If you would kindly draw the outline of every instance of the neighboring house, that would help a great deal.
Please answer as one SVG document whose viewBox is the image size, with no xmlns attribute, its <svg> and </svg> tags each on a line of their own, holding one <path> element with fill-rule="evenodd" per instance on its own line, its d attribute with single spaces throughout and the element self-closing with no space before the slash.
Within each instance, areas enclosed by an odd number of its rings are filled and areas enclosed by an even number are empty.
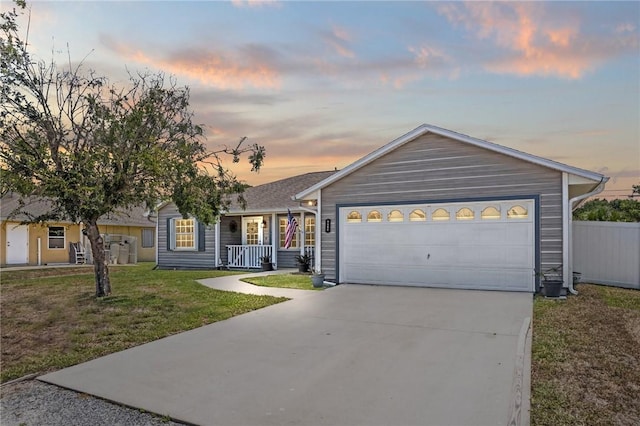
<svg viewBox="0 0 640 426">
<path fill-rule="evenodd" d="M 89 240 L 82 234 L 83 224 L 66 221 L 51 221 L 45 224 L 20 224 L 30 218 L 25 214 L 11 215 L 19 206 L 20 196 L 9 194 L 0 199 L 0 217 L 2 222 L 0 228 L 0 262 L 1 266 L 20 265 L 43 265 L 75 262 L 70 244 L 80 242 L 85 248 L 89 248 Z M 137 261 L 154 261 L 156 253 L 155 240 L 156 223 L 154 218 L 149 217 L 143 208 L 136 208 L 120 212 L 101 218 L 98 222 L 100 232 L 108 243 L 135 242 L 135 252 Z M 26 200 L 23 209 L 33 216 L 37 216 L 47 212 L 50 206 L 48 200 L 31 198 Z M 133 246 L 130 252 L 134 253 Z"/>
<path fill-rule="evenodd" d="M 581 200 L 602 191 L 608 178 L 600 174 L 570 166 L 430 125 L 422 125 L 353 163 L 339 172 L 298 176 L 289 179 L 296 184 L 304 179 L 319 178 L 300 190 L 285 184 L 288 179 L 252 188 L 247 194 L 248 210 L 232 209 L 212 229 L 203 229 L 194 220 L 185 225 L 173 206 L 167 204 L 159 213 L 159 239 L 158 264 L 167 267 L 193 267 L 246 266 L 247 262 L 235 265 L 234 250 L 272 254 L 277 267 L 290 266 L 291 251 L 281 251 L 287 207 L 299 214 L 298 223 L 305 223 L 305 232 L 297 235 L 315 250 L 314 266 L 335 282 L 421 286 L 534 292 L 539 290 L 541 273 L 558 268 L 571 291 L 571 212 Z M 262 210 L 253 198 L 260 195 L 272 200 Z M 188 250 L 181 246 L 183 240 L 188 242 Z"/>
</svg>

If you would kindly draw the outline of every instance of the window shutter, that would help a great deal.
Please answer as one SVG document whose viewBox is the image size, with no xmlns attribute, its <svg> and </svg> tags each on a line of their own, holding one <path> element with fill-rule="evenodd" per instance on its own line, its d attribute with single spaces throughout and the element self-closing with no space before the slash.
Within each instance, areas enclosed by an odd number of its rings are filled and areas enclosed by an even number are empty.
<svg viewBox="0 0 640 426">
<path fill-rule="evenodd" d="M 202 223 L 198 221 L 197 222 L 196 221 L 197 225 L 198 238 L 197 242 L 198 246 L 198 251 L 205 251 L 205 246 L 206 226 Z"/>
<path fill-rule="evenodd" d="M 172 249 L 172 236 L 174 232 L 172 218 L 168 218 L 167 220 L 166 229 L 166 243 L 167 243 L 166 247 L 167 251 L 171 251 Z"/>
</svg>

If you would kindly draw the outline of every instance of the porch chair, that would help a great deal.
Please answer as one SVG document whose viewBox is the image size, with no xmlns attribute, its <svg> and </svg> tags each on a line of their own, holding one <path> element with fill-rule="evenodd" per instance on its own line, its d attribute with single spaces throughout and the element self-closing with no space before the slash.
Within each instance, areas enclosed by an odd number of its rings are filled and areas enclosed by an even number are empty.
<svg viewBox="0 0 640 426">
<path fill-rule="evenodd" d="M 74 250 L 75 256 L 75 263 L 78 264 L 85 264 L 86 262 L 86 254 L 85 249 L 81 242 L 76 242 L 78 243 L 72 243 L 72 246 Z"/>
</svg>

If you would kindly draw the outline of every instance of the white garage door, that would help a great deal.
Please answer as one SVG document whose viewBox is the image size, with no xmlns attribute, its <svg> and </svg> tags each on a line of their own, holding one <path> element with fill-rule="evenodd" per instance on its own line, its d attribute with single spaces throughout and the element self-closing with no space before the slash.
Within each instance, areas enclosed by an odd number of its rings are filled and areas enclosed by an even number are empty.
<svg viewBox="0 0 640 426">
<path fill-rule="evenodd" d="M 534 291 L 535 233 L 534 200 L 511 200 L 505 201 L 438 204 L 349 207 L 340 208 L 339 282 L 374 284 L 425 286 L 454 288 L 521 291 Z"/>
</svg>

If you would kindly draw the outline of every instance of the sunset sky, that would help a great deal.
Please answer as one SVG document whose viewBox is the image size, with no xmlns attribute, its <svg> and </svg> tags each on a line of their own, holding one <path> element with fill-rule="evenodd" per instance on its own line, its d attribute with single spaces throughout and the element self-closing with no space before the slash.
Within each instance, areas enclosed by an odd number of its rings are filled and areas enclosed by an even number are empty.
<svg viewBox="0 0 640 426">
<path fill-rule="evenodd" d="M 640 182 L 640 2 L 389 2 L 239 1 L 228 2 L 178 2 L 156 1 L 118 2 L 31 2 L 30 47 L 42 59 L 68 63 L 67 45 L 73 63 L 85 59 L 85 65 L 125 85 L 127 70 L 161 70 L 175 76 L 180 85 L 190 86 L 196 121 L 205 125 L 208 146 L 214 147 L 235 142 L 242 136 L 267 148 L 266 162 L 259 174 L 250 174 L 248 162 L 234 170 L 252 185 L 306 172 L 339 169 L 424 122 L 610 176 L 606 195 L 628 196 L 632 184 Z M 2 11 L 13 5 L 3 0 Z M 26 18 L 19 23 L 26 29 Z"/>
</svg>

